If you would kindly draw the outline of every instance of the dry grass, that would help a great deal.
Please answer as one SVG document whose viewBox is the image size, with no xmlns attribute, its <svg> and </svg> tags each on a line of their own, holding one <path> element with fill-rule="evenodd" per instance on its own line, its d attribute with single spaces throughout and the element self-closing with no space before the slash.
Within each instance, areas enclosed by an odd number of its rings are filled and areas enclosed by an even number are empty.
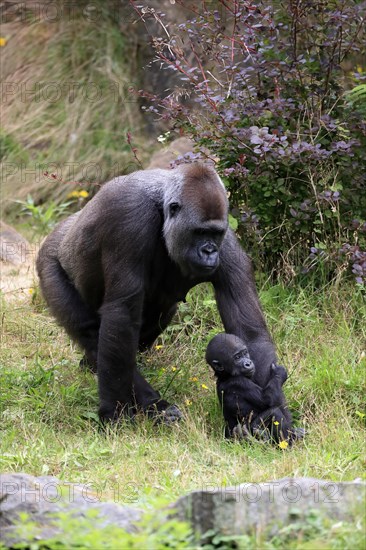
<svg viewBox="0 0 366 550">
<path fill-rule="evenodd" d="M 126 139 L 127 131 L 131 130 L 135 140 L 140 133 L 142 124 L 136 97 L 128 92 L 134 78 L 129 72 L 129 50 L 117 25 L 105 14 L 97 25 L 80 16 L 76 16 L 66 21 L 61 19 L 51 23 L 41 20 L 4 23 L 1 35 L 7 37 L 7 44 L 2 50 L 1 79 L 3 83 L 2 114 L 3 131 L 0 135 L 4 178 L 3 194 L 6 200 L 16 197 L 24 198 L 29 192 L 39 199 L 65 197 L 78 183 L 92 191 L 97 189 L 98 185 L 116 175 L 128 172 L 138 168 Z M 57 177 L 45 176 L 44 172 L 55 173 Z"/>
</svg>

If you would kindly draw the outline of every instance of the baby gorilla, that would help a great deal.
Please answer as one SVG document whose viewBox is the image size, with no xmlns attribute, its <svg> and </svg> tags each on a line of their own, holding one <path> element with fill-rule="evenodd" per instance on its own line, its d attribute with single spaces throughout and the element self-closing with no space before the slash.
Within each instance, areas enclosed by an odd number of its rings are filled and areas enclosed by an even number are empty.
<svg viewBox="0 0 366 550">
<path fill-rule="evenodd" d="M 263 388 L 256 384 L 252 379 L 255 373 L 255 366 L 250 357 L 245 343 L 238 337 L 232 334 L 220 333 L 209 342 L 206 352 L 206 360 L 213 369 L 217 378 L 217 392 L 226 423 L 225 432 L 225 437 L 256 435 L 261 434 L 278 442 L 282 440 L 293 440 L 301 435 L 295 435 L 297 430 L 291 429 L 291 417 L 287 409 L 282 390 L 282 386 L 287 378 L 287 372 L 285 368 L 274 363 L 271 367 L 271 376 L 266 386 Z"/>
</svg>

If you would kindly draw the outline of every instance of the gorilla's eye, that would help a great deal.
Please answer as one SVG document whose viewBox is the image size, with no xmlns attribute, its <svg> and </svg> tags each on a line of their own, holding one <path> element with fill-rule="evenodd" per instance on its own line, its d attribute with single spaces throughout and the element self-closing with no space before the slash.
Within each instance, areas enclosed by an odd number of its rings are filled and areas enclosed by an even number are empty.
<svg viewBox="0 0 366 550">
<path fill-rule="evenodd" d="M 179 203 L 174 202 L 169 205 L 169 211 L 170 217 L 172 217 L 179 211 L 181 207 Z"/>
<path fill-rule="evenodd" d="M 247 352 L 247 350 L 248 349 L 244 348 L 238 352 L 234 355 L 234 357 L 236 360 L 240 360 L 242 357 L 246 356 Z"/>
</svg>

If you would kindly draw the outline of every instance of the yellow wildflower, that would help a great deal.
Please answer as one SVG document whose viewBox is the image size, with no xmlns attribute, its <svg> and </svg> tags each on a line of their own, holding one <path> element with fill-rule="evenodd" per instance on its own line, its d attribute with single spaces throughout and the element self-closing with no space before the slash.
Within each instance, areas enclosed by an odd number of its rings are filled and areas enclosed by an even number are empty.
<svg viewBox="0 0 366 550">
<path fill-rule="evenodd" d="M 171 369 L 174 373 L 177 369 L 177 367 L 173 366 L 172 368 L 171 366 Z"/>
<path fill-rule="evenodd" d="M 192 401 L 189 399 L 185 399 L 185 403 L 188 407 L 189 406 L 192 404 Z"/>
<path fill-rule="evenodd" d="M 6 38 L 1 37 L 0 40 L 0 47 L 1 47 L 5 46 L 7 42 Z"/>
<path fill-rule="evenodd" d="M 155 345 L 155 349 L 158 350 L 162 349 L 163 347 L 163 345 Z"/>
<path fill-rule="evenodd" d="M 282 449 L 286 449 L 288 446 L 288 442 L 283 440 L 283 442 L 282 440 L 279 444 L 279 447 Z"/>
<path fill-rule="evenodd" d="M 277 425 L 278 427 L 279 423 L 278 421 L 274 421 L 273 423 L 276 427 Z"/>
<path fill-rule="evenodd" d="M 194 376 L 195 377 L 191 377 L 190 380 L 190 381 L 195 382 L 199 381 L 198 380 L 198 378 Z"/>
<path fill-rule="evenodd" d="M 30 288 L 28 291 L 31 296 L 34 292 L 34 288 Z"/>
<path fill-rule="evenodd" d="M 79 190 L 81 191 L 74 190 L 67 195 L 68 198 L 87 198 L 89 195 L 88 191 L 84 190 Z"/>
<path fill-rule="evenodd" d="M 205 384 L 201 384 L 202 389 L 207 390 L 209 389 Z"/>
</svg>

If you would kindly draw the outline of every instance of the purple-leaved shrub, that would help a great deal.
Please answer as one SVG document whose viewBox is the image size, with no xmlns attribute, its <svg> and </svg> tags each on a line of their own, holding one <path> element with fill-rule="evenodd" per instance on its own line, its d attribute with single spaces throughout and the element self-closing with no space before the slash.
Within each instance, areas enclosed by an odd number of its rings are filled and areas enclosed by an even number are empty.
<svg viewBox="0 0 366 550">
<path fill-rule="evenodd" d="M 350 101 L 345 91 L 366 81 L 366 43 L 365 2 L 353 0 L 292 0 L 274 3 L 238 0 L 217 0 L 192 7 L 190 20 L 180 25 L 166 20 L 165 16 L 133 4 L 143 19 L 154 17 L 164 31 L 152 41 L 162 68 L 180 75 L 181 84 L 164 98 L 141 92 L 152 104 L 146 110 L 172 123 L 174 129 L 193 138 L 200 153 L 214 160 L 229 192 L 235 226 L 244 246 L 258 263 L 275 277 L 288 279 L 311 272 L 328 278 L 352 271 L 361 286 L 366 283 L 366 122 L 356 104 Z M 189 163 L 198 156 L 194 154 L 180 160 Z M 187 105 L 178 100 L 183 96 L 191 98 Z"/>
</svg>

